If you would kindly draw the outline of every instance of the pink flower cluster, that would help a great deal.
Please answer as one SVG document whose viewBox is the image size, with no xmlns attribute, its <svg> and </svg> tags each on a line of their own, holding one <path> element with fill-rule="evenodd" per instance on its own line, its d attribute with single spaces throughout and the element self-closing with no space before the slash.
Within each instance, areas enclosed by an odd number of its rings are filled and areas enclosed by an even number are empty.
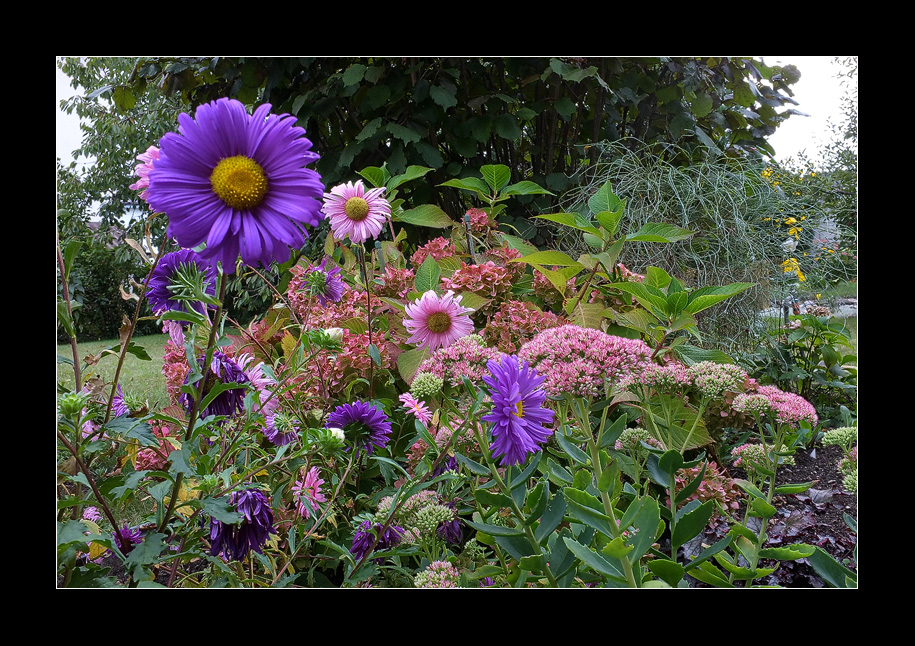
<svg viewBox="0 0 915 646">
<path fill-rule="evenodd" d="M 425 372 L 431 373 L 443 379 L 446 386 L 458 387 L 462 382 L 462 377 L 466 376 L 472 383 L 479 383 L 483 376 L 489 376 L 489 372 L 486 366 L 489 360 L 497 360 L 502 355 L 497 348 L 487 346 L 480 335 L 470 334 L 460 338 L 449 346 L 437 350 L 419 365 L 416 375 Z"/>
<path fill-rule="evenodd" d="M 514 283 L 513 278 L 514 268 L 510 270 L 490 262 L 473 265 L 464 264 L 449 277 L 443 277 L 442 282 L 444 289 L 459 293 L 468 291 L 491 300 L 488 305 L 480 309 L 481 312 L 491 312 L 510 294 Z"/>
<path fill-rule="evenodd" d="M 481 235 L 485 234 L 489 231 L 496 228 L 496 222 L 492 220 L 484 210 L 477 208 L 471 208 L 464 214 L 469 217 L 470 223 L 470 228 L 472 232 Z"/>
<path fill-rule="evenodd" d="M 692 500 L 703 502 L 716 499 L 722 508 L 739 509 L 739 491 L 732 479 L 720 471 L 714 462 L 708 462 L 701 482 L 696 491 L 684 500 L 683 505 Z M 701 466 L 681 470 L 675 475 L 675 487 L 678 492 L 700 475 Z M 670 502 L 668 497 L 668 507 Z"/>
<path fill-rule="evenodd" d="M 163 358 L 163 363 L 162 372 L 165 377 L 167 393 L 171 402 L 177 404 L 181 394 L 180 389 L 184 384 L 185 380 L 190 369 L 186 357 L 186 353 L 184 347 L 175 343 L 171 338 L 165 343 L 165 352 Z"/>
<path fill-rule="evenodd" d="M 438 237 L 431 240 L 424 245 L 419 247 L 411 257 L 411 261 L 414 267 L 419 267 L 427 257 L 431 255 L 436 261 L 457 255 L 457 250 L 451 241 L 443 237 Z"/>
<path fill-rule="evenodd" d="M 145 193 L 149 186 L 149 173 L 153 168 L 155 163 L 159 158 L 159 149 L 155 146 L 150 146 L 145 152 L 138 155 L 136 159 L 142 162 L 135 167 L 135 172 L 139 179 L 136 183 L 129 185 L 129 189 L 141 191 L 140 197 L 146 200 Z"/>
<path fill-rule="evenodd" d="M 451 564 L 446 561 L 434 561 L 424 570 L 416 575 L 414 579 L 414 584 L 416 588 L 456 588 L 460 579 L 460 572 Z"/>
<path fill-rule="evenodd" d="M 494 314 L 482 332 L 483 336 L 489 344 L 493 344 L 502 352 L 508 354 L 515 354 L 522 345 L 529 341 L 538 333 L 546 329 L 568 324 L 568 320 L 551 312 L 538 309 L 533 303 L 522 301 L 510 300 L 501 304 L 498 311 Z"/>
<path fill-rule="evenodd" d="M 565 394 L 582 397 L 604 397 L 608 383 L 617 383 L 629 374 L 641 372 L 650 364 L 651 349 L 642 341 L 614 336 L 599 330 L 572 325 L 566 325 L 542 331 L 520 349 L 518 356 L 545 378 L 543 386 L 549 395 L 558 396 Z"/>
<path fill-rule="evenodd" d="M 795 394 L 783 391 L 774 386 L 759 386 L 756 393 L 741 394 L 734 398 L 733 409 L 755 415 L 762 415 L 773 414 L 777 422 L 797 427 L 804 420 L 815 426 L 818 422 L 818 418 L 815 408 L 806 399 Z"/>
<path fill-rule="evenodd" d="M 414 286 L 415 272 L 408 268 L 400 269 L 396 268 L 391 265 L 386 265 L 384 275 L 381 277 L 383 284 L 374 289 L 374 293 L 380 296 L 395 298 L 403 298 L 408 294 L 415 290 Z"/>
<path fill-rule="evenodd" d="M 486 250 L 482 255 L 484 261 L 490 261 L 506 270 L 508 277 L 513 283 L 519 280 L 524 274 L 526 270 L 526 264 L 518 262 L 511 262 L 515 259 L 523 257 L 521 252 L 516 249 L 506 246 L 501 246 Z"/>
<path fill-rule="evenodd" d="M 688 373 L 703 400 L 720 399 L 728 393 L 735 393 L 745 390 L 750 383 L 750 378 L 746 371 L 734 364 L 724 364 L 711 361 L 703 361 L 690 366 Z"/>
<path fill-rule="evenodd" d="M 158 449 L 150 447 L 144 448 L 139 451 L 137 455 L 135 470 L 139 471 L 146 470 L 164 470 L 168 462 L 168 457 L 174 449 L 173 445 L 169 441 L 164 438 L 171 434 L 170 428 L 165 424 L 160 422 L 150 422 L 153 433 L 159 440 L 159 445 Z"/>
<path fill-rule="evenodd" d="M 620 387 L 638 391 L 644 386 L 662 392 L 677 392 L 692 386 L 692 377 L 687 367 L 678 362 L 672 362 L 664 365 L 652 363 L 645 364 L 638 371 L 627 374 L 620 381 Z"/>
</svg>

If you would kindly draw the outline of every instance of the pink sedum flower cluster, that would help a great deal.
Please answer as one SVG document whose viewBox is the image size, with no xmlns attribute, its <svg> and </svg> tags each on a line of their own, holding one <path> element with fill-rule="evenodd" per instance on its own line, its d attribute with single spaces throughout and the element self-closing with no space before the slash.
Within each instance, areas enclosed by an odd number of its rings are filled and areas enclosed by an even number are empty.
<svg viewBox="0 0 915 646">
<path fill-rule="evenodd" d="M 734 364 L 725 364 L 708 361 L 703 361 L 690 366 L 689 373 L 695 386 L 703 400 L 718 399 L 723 397 L 730 392 L 739 392 L 745 389 L 749 383 L 749 376 L 746 371 Z"/>
<path fill-rule="evenodd" d="M 416 374 L 425 373 L 431 373 L 442 379 L 446 386 L 457 387 L 462 384 L 462 377 L 466 376 L 472 383 L 479 383 L 484 376 L 491 376 L 486 365 L 491 360 L 497 360 L 502 355 L 497 348 L 487 346 L 481 336 L 472 333 L 459 339 L 449 346 L 436 351 L 421 363 L 417 370 Z"/>
<path fill-rule="evenodd" d="M 603 331 L 574 325 L 567 325 L 542 331 L 520 349 L 519 356 L 545 378 L 543 387 L 550 396 L 560 396 L 567 394 L 578 397 L 603 397 L 609 384 L 618 383 L 629 374 L 641 372 L 650 364 L 651 349 L 641 340 L 628 339 L 607 334 Z"/>
<path fill-rule="evenodd" d="M 620 381 L 620 387 L 638 391 L 645 387 L 662 392 L 678 392 L 692 386 L 692 378 L 687 367 L 677 361 L 663 365 L 652 363 L 646 364 L 639 370 L 623 377 Z"/>
<path fill-rule="evenodd" d="M 814 426 L 818 423 L 818 416 L 814 407 L 806 399 L 795 394 L 783 391 L 774 386 L 758 386 L 756 393 L 741 394 L 734 398 L 733 408 L 738 411 L 754 415 L 773 415 L 778 423 L 785 424 L 796 427 L 805 420 Z"/>
<path fill-rule="evenodd" d="M 416 588 L 456 588 L 460 579 L 460 572 L 452 565 L 445 561 L 434 561 L 426 569 L 416 575 L 414 579 L 414 584 Z"/>
</svg>

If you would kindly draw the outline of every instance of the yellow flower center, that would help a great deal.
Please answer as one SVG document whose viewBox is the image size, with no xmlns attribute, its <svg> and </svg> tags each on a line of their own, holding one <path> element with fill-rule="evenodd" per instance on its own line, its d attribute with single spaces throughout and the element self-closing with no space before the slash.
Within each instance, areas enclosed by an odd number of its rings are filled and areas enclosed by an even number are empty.
<svg viewBox="0 0 915 646">
<path fill-rule="evenodd" d="M 351 220 L 358 222 L 363 220 L 368 216 L 369 208 L 367 201 L 361 197 L 351 197 L 346 202 L 344 208 L 346 216 Z"/>
<path fill-rule="evenodd" d="M 451 328 L 451 318 L 446 312 L 437 312 L 430 315 L 427 320 L 427 327 L 431 332 L 438 333 L 442 333 Z"/>
<path fill-rule="evenodd" d="M 523 416 L 523 403 L 524 402 L 520 401 L 516 403 L 517 410 L 518 411 L 514 413 L 517 417 L 522 418 Z"/>
<path fill-rule="evenodd" d="M 254 160 L 242 155 L 221 159 L 210 175 L 211 186 L 213 190 L 227 206 L 235 209 L 248 210 L 260 204 L 267 192 L 268 186 L 267 179 L 262 167 Z"/>
</svg>

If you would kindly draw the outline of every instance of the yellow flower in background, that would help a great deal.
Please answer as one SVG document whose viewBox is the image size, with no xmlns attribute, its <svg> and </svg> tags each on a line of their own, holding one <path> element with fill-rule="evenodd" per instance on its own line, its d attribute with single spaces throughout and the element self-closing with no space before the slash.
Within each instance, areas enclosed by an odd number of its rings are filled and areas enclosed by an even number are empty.
<svg viewBox="0 0 915 646">
<path fill-rule="evenodd" d="M 799 239 L 799 234 L 802 230 L 802 227 L 792 227 L 788 230 L 789 235 L 793 235 L 796 239 Z"/>
<path fill-rule="evenodd" d="M 791 257 L 785 260 L 782 264 L 783 272 L 786 273 L 795 273 L 800 282 L 804 282 L 806 278 L 800 268 L 799 263 L 796 258 Z"/>
</svg>

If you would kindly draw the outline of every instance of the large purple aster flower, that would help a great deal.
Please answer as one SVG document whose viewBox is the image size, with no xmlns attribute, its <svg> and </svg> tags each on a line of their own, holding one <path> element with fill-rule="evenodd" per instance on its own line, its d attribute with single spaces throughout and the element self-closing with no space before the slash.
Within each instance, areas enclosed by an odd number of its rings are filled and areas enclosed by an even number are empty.
<svg viewBox="0 0 915 646">
<path fill-rule="evenodd" d="M 387 415 L 379 408 L 367 402 L 357 401 L 351 404 L 343 404 L 337 407 L 328 417 L 326 427 L 343 429 L 346 436 L 352 440 L 357 449 L 372 453 L 375 448 L 384 448 L 390 439 L 391 423 Z"/>
<path fill-rule="evenodd" d="M 484 376 L 483 380 L 490 388 L 493 406 L 491 412 L 481 419 L 493 424 L 492 430 L 493 442 L 490 448 L 494 457 L 502 457 L 500 465 L 522 464 L 529 454 L 541 451 L 540 445 L 546 442 L 553 431 L 543 426 L 553 421 L 554 412 L 542 406 L 546 398 L 546 394 L 542 387 L 544 380 L 526 361 L 520 366 L 518 356 L 503 354 L 500 361 L 491 360 L 486 364 L 491 376 Z"/>
<path fill-rule="evenodd" d="M 350 551 L 358 563 L 364 556 L 372 551 L 383 550 L 395 546 L 400 543 L 406 531 L 398 526 L 390 526 L 386 528 L 380 523 L 373 523 L 367 520 L 361 524 L 359 530 L 355 533 Z"/>
<path fill-rule="evenodd" d="M 250 379 L 239 365 L 232 359 L 220 351 L 215 351 L 209 369 L 205 375 L 206 383 L 203 395 L 207 394 L 218 381 L 224 384 L 234 383 L 239 385 L 220 392 L 200 413 L 201 417 L 212 415 L 223 415 L 231 417 L 244 410 L 244 399 Z M 187 393 L 182 393 L 178 400 L 186 410 L 190 411 L 192 402 Z M 198 364 L 203 365 L 205 357 L 199 357 Z"/>
<path fill-rule="evenodd" d="M 202 257 L 191 249 L 182 249 L 164 255 L 156 266 L 149 280 L 147 295 L 152 311 L 157 315 L 167 311 L 188 312 L 187 301 L 175 299 L 175 291 L 170 288 L 179 272 L 190 274 L 202 274 L 205 292 L 209 295 L 215 297 L 215 273 L 212 266 Z M 193 305 L 192 309 L 202 314 L 205 310 L 204 304 L 199 301 Z"/>
<path fill-rule="evenodd" d="M 325 257 L 317 267 L 312 266 L 307 269 L 304 278 L 306 284 L 311 294 L 317 297 L 322 306 L 326 306 L 328 302 L 336 303 L 340 301 L 344 292 L 344 284 L 340 276 L 340 268 L 336 266 L 326 269 L 327 257 Z"/>
<path fill-rule="evenodd" d="M 243 518 L 239 524 L 227 524 L 212 518 L 210 520 L 210 553 L 215 556 L 222 554 L 229 560 L 241 560 L 252 550 L 259 553 L 271 534 L 278 534 L 273 525 L 273 514 L 267 499 L 258 488 L 233 492 L 230 497 L 230 503 Z"/>
<path fill-rule="evenodd" d="M 207 243 L 201 254 L 210 261 L 221 261 L 225 272 L 233 273 L 239 254 L 246 265 L 268 265 L 273 261 L 287 261 L 290 247 L 299 248 L 307 235 L 303 225 L 316 226 L 324 216 L 321 211 L 324 188 L 319 173 L 304 167 L 320 157 L 310 150 L 313 145 L 291 115 L 270 115 L 271 104 L 260 105 L 250 116 L 241 102 L 224 98 L 198 107 L 194 119 L 187 114 L 180 114 L 178 133 L 168 133 L 160 141 L 159 158 L 149 173 L 149 186 L 144 196 L 154 210 L 166 213 L 169 219 L 168 231 L 182 247 L 191 248 Z"/>
</svg>

